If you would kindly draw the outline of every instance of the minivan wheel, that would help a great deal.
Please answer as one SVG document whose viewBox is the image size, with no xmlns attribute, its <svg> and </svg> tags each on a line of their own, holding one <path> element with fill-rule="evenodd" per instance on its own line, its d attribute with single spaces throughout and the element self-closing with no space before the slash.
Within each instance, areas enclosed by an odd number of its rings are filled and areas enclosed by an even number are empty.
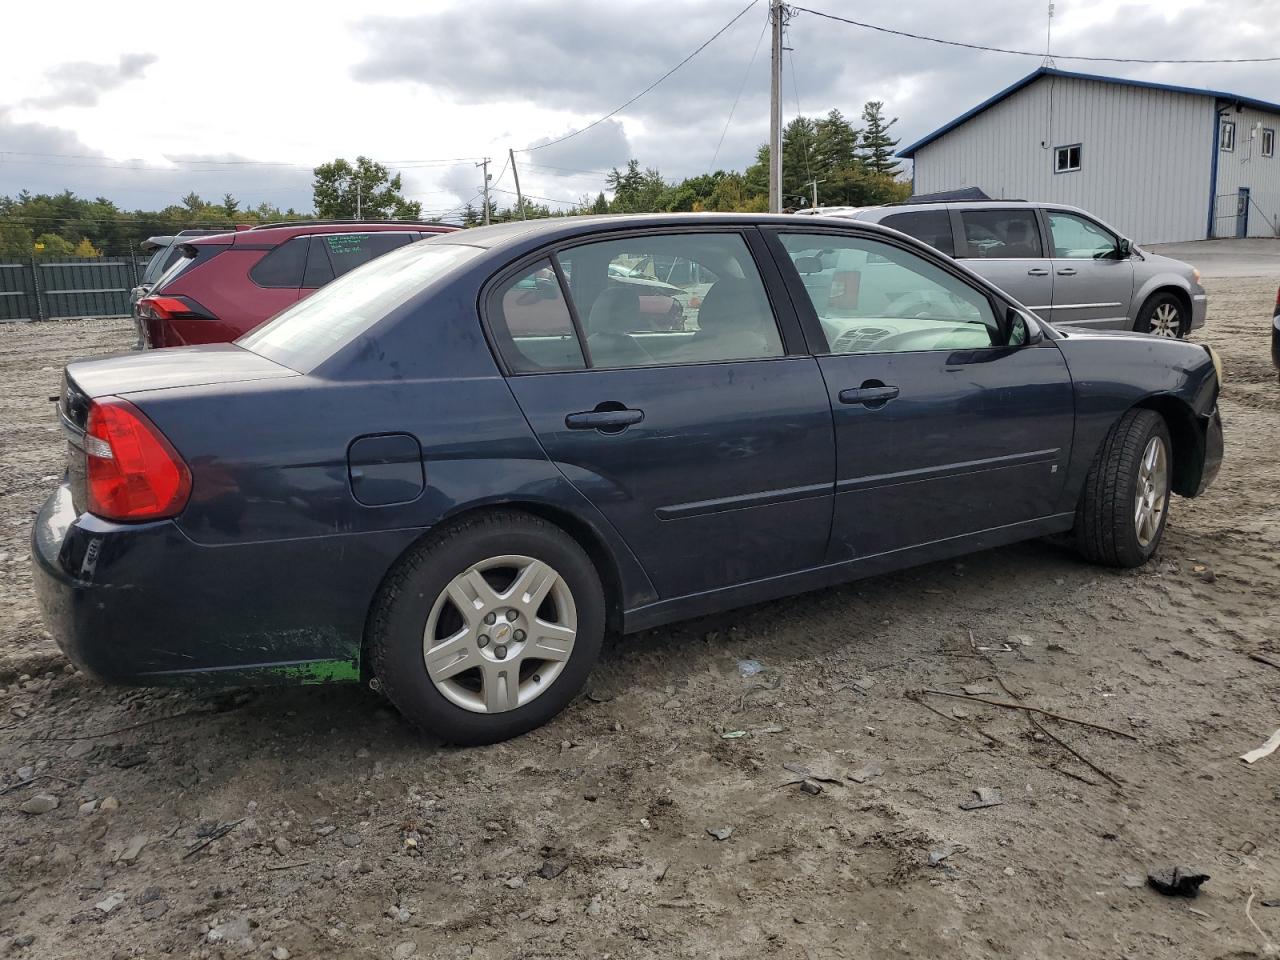
<svg viewBox="0 0 1280 960">
<path fill-rule="evenodd" d="M 588 556 L 572 538 L 546 520 L 512 510 L 477 516 L 450 527 L 412 550 L 401 562 L 381 590 L 370 619 L 369 647 L 373 670 L 385 695 L 418 728 L 449 743 L 468 745 L 495 743 L 533 730 L 559 713 L 580 690 L 599 654 L 604 632 L 605 602 L 600 579 Z"/>
<path fill-rule="evenodd" d="M 1145 332 L 1172 339 L 1183 339 L 1189 330 L 1190 320 L 1189 312 L 1178 297 L 1170 293 L 1158 293 L 1149 298 L 1140 311 L 1135 327 L 1138 332 Z"/>
<path fill-rule="evenodd" d="M 1077 510 L 1075 532 L 1078 549 L 1089 561 L 1110 566 L 1137 567 L 1150 558 L 1160 543 L 1167 519 L 1171 488 L 1172 448 L 1168 428 L 1163 418 L 1153 410 L 1133 409 L 1126 413 L 1108 434 L 1090 468 Z"/>
</svg>

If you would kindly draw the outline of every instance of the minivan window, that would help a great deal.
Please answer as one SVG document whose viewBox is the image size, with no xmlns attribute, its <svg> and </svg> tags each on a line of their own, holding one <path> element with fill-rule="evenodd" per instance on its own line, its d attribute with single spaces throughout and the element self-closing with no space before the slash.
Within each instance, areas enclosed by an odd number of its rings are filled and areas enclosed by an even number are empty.
<svg viewBox="0 0 1280 960">
<path fill-rule="evenodd" d="M 967 250 L 967 257 L 987 259 L 1006 259 L 1039 258 L 1044 256 L 1034 209 L 1027 208 L 1003 210 L 962 210 L 960 214 Z"/>
<path fill-rule="evenodd" d="M 1114 259 L 1117 254 L 1118 243 L 1116 237 L 1101 227 L 1083 218 L 1064 212 L 1049 211 L 1048 216 L 1055 258 L 1064 259 Z"/>
<path fill-rule="evenodd" d="M 956 255 L 949 211 L 945 209 L 936 209 L 898 213 L 885 217 L 879 222 L 885 226 L 898 230 L 921 241 L 950 256 Z"/>
<path fill-rule="evenodd" d="M 401 248 L 329 284 L 236 341 L 241 346 L 300 372 L 308 373 L 337 350 L 458 265 L 483 254 L 483 249 L 459 244 L 431 243 Z"/>
</svg>

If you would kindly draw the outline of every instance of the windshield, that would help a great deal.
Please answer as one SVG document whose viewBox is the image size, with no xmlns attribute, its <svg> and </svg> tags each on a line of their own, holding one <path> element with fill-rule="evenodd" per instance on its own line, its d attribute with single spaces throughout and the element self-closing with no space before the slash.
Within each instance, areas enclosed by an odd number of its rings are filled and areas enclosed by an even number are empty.
<svg viewBox="0 0 1280 960">
<path fill-rule="evenodd" d="M 348 342 L 457 265 L 484 252 L 478 247 L 429 242 L 408 245 L 378 258 L 338 278 L 237 341 L 239 345 L 300 372 L 309 372 Z"/>
</svg>

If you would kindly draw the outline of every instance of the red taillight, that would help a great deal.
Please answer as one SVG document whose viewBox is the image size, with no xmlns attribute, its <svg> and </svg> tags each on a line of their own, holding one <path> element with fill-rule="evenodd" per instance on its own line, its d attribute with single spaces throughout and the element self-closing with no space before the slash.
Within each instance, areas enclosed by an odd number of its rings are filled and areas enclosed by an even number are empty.
<svg viewBox="0 0 1280 960">
<path fill-rule="evenodd" d="M 142 315 L 161 320 L 173 319 L 177 317 L 200 316 L 199 312 L 192 309 L 189 304 L 180 298 L 161 296 L 150 296 L 140 299 L 138 306 Z"/>
<path fill-rule="evenodd" d="M 136 407 L 122 399 L 109 397 L 93 401 L 89 407 L 84 442 L 87 459 L 86 479 L 88 511 L 106 519 L 124 521 L 154 520 L 175 516 L 185 507 L 191 492 L 191 476 L 188 467 L 165 437 Z"/>
</svg>

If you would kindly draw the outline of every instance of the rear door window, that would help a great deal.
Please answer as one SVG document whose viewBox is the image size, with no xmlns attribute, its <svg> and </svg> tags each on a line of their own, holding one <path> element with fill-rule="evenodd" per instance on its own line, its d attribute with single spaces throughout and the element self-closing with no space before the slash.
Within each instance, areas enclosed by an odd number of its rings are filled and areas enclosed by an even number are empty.
<svg viewBox="0 0 1280 960">
<path fill-rule="evenodd" d="M 884 226 L 898 230 L 921 241 L 950 256 L 956 255 L 949 210 L 943 208 L 937 209 L 905 212 L 884 217 L 880 222 Z"/>
<path fill-rule="evenodd" d="M 370 233 L 330 234 L 319 235 L 322 240 L 335 276 L 340 276 L 361 265 L 418 239 L 417 235 L 406 232 L 374 232 Z"/>
<path fill-rule="evenodd" d="M 592 367 L 607 368 L 761 359 L 784 356 L 785 348 L 765 288 L 743 236 L 737 234 L 691 232 L 682 234 L 661 234 L 581 244 L 556 255 L 569 280 L 571 293 L 587 342 L 587 349 Z"/>
<path fill-rule="evenodd" d="M 586 363 L 565 295 L 550 261 L 543 259 L 501 283 L 491 294 L 489 312 L 493 332 L 503 356 L 512 372 L 525 373 L 585 369 Z"/>
<path fill-rule="evenodd" d="M 1032 209 L 993 210 L 989 209 L 969 210 L 960 210 L 960 215 L 968 257 L 983 259 L 1013 259 L 1042 258 L 1044 254 L 1035 213 Z"/>
<path fill-rule="evenodd" d="M 308 237 L 296 237 L 287 241 L 269 252 L 250 269 L 249 276 L 259 286 L 269 288 L 289 288 L 296 289 L 302 286 L 303 275 L 307 256 Z"/>
</svg>

